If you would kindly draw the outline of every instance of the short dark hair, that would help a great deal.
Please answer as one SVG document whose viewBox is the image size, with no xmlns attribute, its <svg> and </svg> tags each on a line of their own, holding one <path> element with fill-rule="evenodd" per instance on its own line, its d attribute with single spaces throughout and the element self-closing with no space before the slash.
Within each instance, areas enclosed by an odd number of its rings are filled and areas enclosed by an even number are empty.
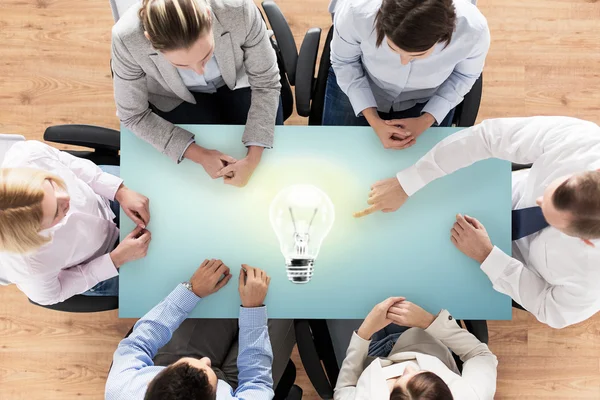
<svg viewBox="0 0 600 400">
<path fill-rule="evenodd" d="M 432 372 L 426 371 L 417 374 L 410 379 L 405 390 L 399 387 L 394 388 L 390 396 L 390 400 L 453 400 L 453 396 L 449 388 L 441 378 Z"/>
<path fill-rule="evenodd" d="M 216 400 L 216 390 L 210 383 L 207 375 L 205 371 L 194 367 L 187 363 L 172 364 L 159 373 L 149 384 L 144 399 L 147 400 Z"/>
<path fill-rule="evenodd" d="M 564 181 L 555 191 L 552 197 L 553 205 L 559 210 L 571 213 L 572 219 L 570 226 L 570 231 L 575 235 L 583 239 L 596 239 L 600 238 L 600 171 L 589 171 L 574 176 Z"/>
<path fill-rule="evenodd" d="M 452 0 L 383 0 L 382 5 L 375 18 L 375 28 L 377 35 L 376 46 L 380 46 L 386 36 L 397 46 L 401 49 L 408 52 L 425 52 L 439 42 L 449 44 L 456 25 L 456 14 L 454 5 Z"/>
</svg>

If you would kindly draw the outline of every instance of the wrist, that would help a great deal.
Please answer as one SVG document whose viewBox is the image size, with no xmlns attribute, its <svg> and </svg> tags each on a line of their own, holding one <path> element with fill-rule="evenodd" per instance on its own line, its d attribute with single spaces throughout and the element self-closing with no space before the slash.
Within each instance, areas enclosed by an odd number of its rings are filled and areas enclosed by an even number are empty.
<svg viewBox="0 0 600 400">
<path fill-rule="evenodd" d="M 485 249 L 482 252 L 478 259 L 475 260 L 479 262 L 479 264 L 483 264 L 487 258 L 488 258 L 491 253 L 493 249 L 493 245 L 489 244 L 490 245 L 486 245 Z"/>
<path fill-rule="evenodd" d="M 427 329 L 435 320 L 436 318 L 437 317 L 431 314 L 429 312 L 426 319 L 420 328 L 425 329 L 423 330 Z"/>
<path fill-rule="evenodd" d="M 371 127 L 375 128 L 378 124 L 382 123 L 383 121 L 379 116 L 375 107 L 371 107 L 364 110 L 362 112 L 363 115 Z"/>
<path fill-rule="evenodd" d="M 125 183 L 121 183 L 115 194 L 114 198 L 117 202 L 122 203 L 122 201 L 124 194 L 128 189 L 124 184 Z"/>
<path fill-rule="evenodd" d="M 249 146 L 248 149 L 247 155 L 246 157 L 251 164 L 256 165 L 260 162 L 263 153 L 265 148 L 260 146 Z"/>
<path fill-rule="evenodd" d="M 433 115 L 427 112 L 424 112 L 419 118 L 424 122 L 422 123 L 427 124 L 427 128 L 431 127 L 436 121 Z"/>
<path fill-rule="evenodd" d="M 116 269 L 119 269 L 124 263 L 117 249 L 116 249 L 109 253 L 109 255 Z"/>
<path fill-rule="evenodd" d="M 205 157 L 206 151 L 206 149 L 200 146 L 195 143 L 192 143 L 186 150 L 184 153 L 183 157 L 199 164 L 203 164 L 202 163 Z"/>
<path fill-rule="evenodd" d="M 371 329 L 362 325 L 361 325 L 357 331 L 357 335 L 363 339 L 368 341 L 369 340 L 370 340 L 374 333 Z"/>
</svg>

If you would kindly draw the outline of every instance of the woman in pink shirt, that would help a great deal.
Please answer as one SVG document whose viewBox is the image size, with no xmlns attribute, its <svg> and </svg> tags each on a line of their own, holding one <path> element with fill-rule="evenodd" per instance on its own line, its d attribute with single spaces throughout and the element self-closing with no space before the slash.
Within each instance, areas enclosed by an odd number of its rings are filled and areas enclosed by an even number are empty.
<svg viewBox="0 0 600 400">
<path fill-rule="evenodd" d="M 44 305 L 59 303 L 77 294 L 92 295 L 118 295 L 118 270 L 123 264 L 145 257 L 152 235 L 145 229 L 150 219 L 148 198 L 127 188 L 119 177 L 105 172 L 90 161 L 78 158 L 37 141 L 26 141 L 13 145 L 7 154 L 0 168 L 0 281 L 16 284 L 32 301 Z M 139 226 L 120 243 L 117 217 L 119 209 L 119 202 L 125 213 Z"/>
</svg>

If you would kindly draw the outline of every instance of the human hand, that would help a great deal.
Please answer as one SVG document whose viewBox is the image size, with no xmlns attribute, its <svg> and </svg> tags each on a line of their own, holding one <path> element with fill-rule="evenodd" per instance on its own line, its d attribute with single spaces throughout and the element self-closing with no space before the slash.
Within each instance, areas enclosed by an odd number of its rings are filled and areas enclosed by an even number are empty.
<svg viewBox="0 0 600 400">
<path fill-rule="evenodd" d="M 248 308 L 263 307 L 271 279 L 263 270 L 243 264 L 240 270 L 239 281 L 239 292 L 242 304 L 243 307 Z"/>
<path fill-rule="evenodd" d="M 249 146 L 248 150 L 248 154 L 245 158 L 225 167 L 219 171 L 218 175 L 224 177 L 224 183 L 238 187 L 244 187 L 248 182 L 253 173 L 260 161 L 264 148 L 259 146 Z"/>
<path fill-rule="evenodd" d="M 376 305 L 373 309 L 372 309 L 358 329 L 357 334 L 362 338 L 369 341 L 373 334 L 389 325 L 392 321 L 387 317 L 390 307 L 397 303 L 405 300 L 405 297 L 391 297 Z"/>
<path fill-rule="evenodd" d="M 409 196 L 405 192 L 397 178 L 391 178 L 376 182 L 371 188 L 368 201 L 367 202 L 370 206 L 362 211 L 354 213 L 353 216 L 356 218 L 362 217 L 373 213 L 380 210 L 384 212 L 392 212 L 397 210 L 405 203 Z"/>
<path fill-rule="evenodd" d="M 471 217 L 458 214 L 455 222 L 451 231 L 451 241 L 461 252 L 480 263 L 483 263 L 493 249 L 493 245 L 485 228 L 477 219 Z"/>
<path fill-rule="evenodd" d="M 184 153 L 184 157 L 189 159 L 201 165 L 212 179 L 215 179 L 219 177 L 218 172 L 228 165 L 237 162 L 236 159 L 217 150 L 212 150 L 201 147 L 194 143 L 192 143 Z"/>
<path fill-rule="evenodd" d="M 387 315 L 387 318 L 399 326 L 412 327 L 417 327 L 423 329 L 427 329 L 435 319 L 435 316 L 426 311 L 414 303 L 404 300 L 405 301 L 398 302 L 391 306 Z"/>
<path fill-rule="evenodd" d="M 397 150 L 404 149 L 411 146 L 415 143 L 415 138 L 409 130 L 402 127 L 391 124 L 384 120 L 377 118 L 370 124 L 386 149 L 395 149 Z"/>
<path fill-rule="evenodd" d="M 128 217 L 141 228 L 144 229 L 150 221 L 149 202 L 148 198 L 128 188 L 123 183 L 117 191 L 114 198 L 119 202 L 120 206 Z"/>
<path fill-rule="evenodd" d="M 230 273 L 230 269 L 220 260 L 213 259 L 209 260 L 207 258 L 195 272 L 190 280 L 192 286 L 192 290 L 199 298 L 204 298 L 218 291 L 228 283 L 232 276 Z"/>
<path fill-rule="evenodd" d="M 425 113 L 420 116 L 415 118 L 395 119 L 385 121 L 386 125 L 400 128 L 411 133 L 412 142 L 408 144 L 404 147 L 409 147 L 415 144 L 417 139 L 420 135 L 434 124 L 435 119 L 430 113 Z"/>
<path fill-rule="evenodd" d="M 118 246 L 109 254 L 116 268 L 119 269 L 123 264 L 140 259 L 146 256 L 149 244 L 151 240 L 151 232 L 138 226 L 120 242 Z"/>
</svg>

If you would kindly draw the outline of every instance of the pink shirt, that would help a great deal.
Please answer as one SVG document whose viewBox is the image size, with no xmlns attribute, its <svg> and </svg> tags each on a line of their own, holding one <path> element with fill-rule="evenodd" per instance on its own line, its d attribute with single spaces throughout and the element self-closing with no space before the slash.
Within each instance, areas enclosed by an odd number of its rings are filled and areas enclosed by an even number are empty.
<svg viewBox="0 0 600 400">
<path fill-rule="evenodd" d="M 122 179 L 104 172 L 92 162 L 78 158 L 37 141 L 25 141 L 13 145 L 6 156 L 1 168 L 12 168 L 25 167 L 42 169 L 60 177 L 64 180 L 71 198 L 70 209 L 65 218 L 55 226 L 40 233 L 51 237 L 52 241 L 32 253 L 20 254 L 0 252 L 0 278 L 17 285 L 31 300 L 44 305 L 54 304 L 86 291 L 101 282 L 119 274 L 108 253 L 113 249 L 119 235 L 119 230 L 113 220 L 115 216 L 111 210 L 109 200 L 113 200 L 118 188 L 122 183 Z"/>
</svg>

